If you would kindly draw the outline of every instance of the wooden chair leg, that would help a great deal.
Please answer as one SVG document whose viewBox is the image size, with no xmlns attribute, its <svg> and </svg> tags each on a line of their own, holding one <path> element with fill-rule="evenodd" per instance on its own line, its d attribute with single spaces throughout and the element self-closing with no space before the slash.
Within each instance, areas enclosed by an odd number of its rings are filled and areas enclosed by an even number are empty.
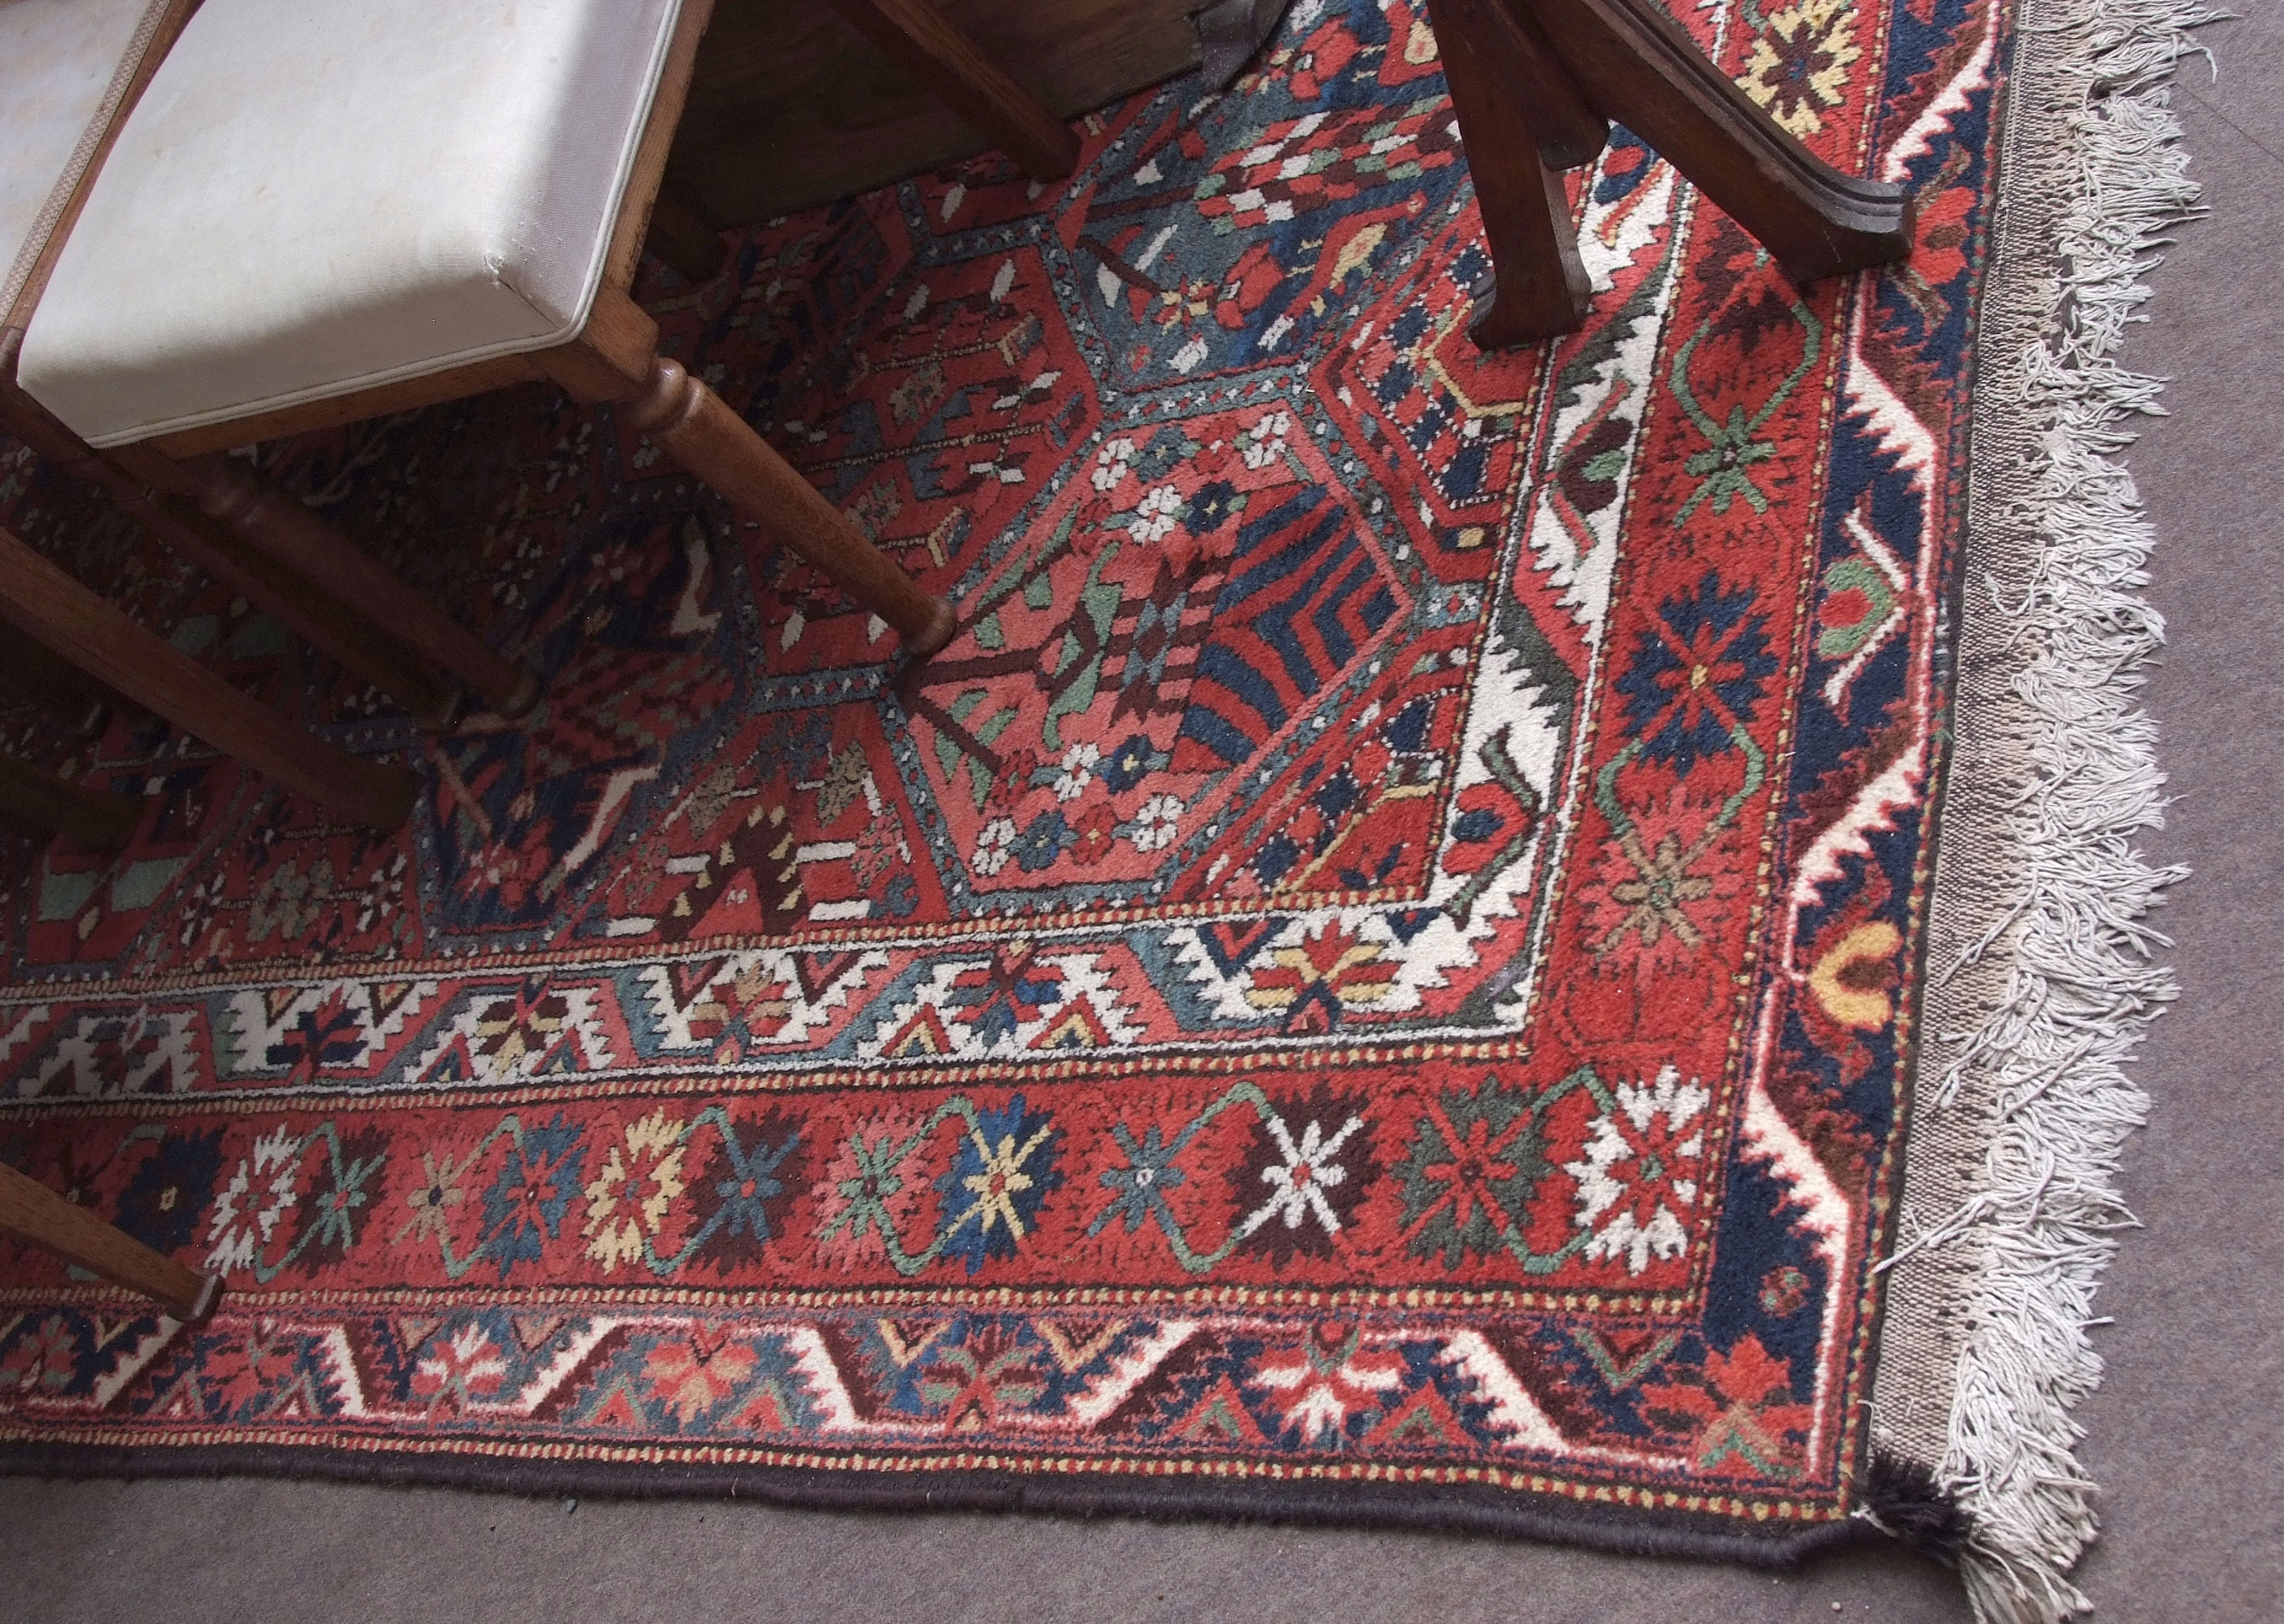
<svg viewBox="0 0 2284 1624">
<path fill-rule="evenodd" d="M 535 705 L 542 686 L 537 674 L 505 658 L 404 583 L 299 499 L 217 454 L 177 462 L 150 447 L 122 447 L 110 455 L 132 474 L 187 501 L 274 566 L 340 602 L 356 605 L 418 655 L 460 678 L 504 718 L 521 717 Z"/>
<path fill-rule="evenodd" d="M 0 756 L 0 823 L 40 841 L 66 834 L 84 846 L 114 851 L 130 841 L 145 810 L 145 798 L 97 790 L 36 769 L 11 757 Z"/>
<path fill-rule="evenodd" d="M 190 508 L 178 493 L 186 482 L 170 460 L 146 448 L 128 448 L 112 454 L 98 453 L 14 384 L 12 356 L 0 372 L 0 425 L 65 472 L 106 489 L 115 503 L 160 541 L 348 670 L 403 704 L 423 728 L 449 726 L 461 704 L 458 688 L 381 628 L 379 620 L 352 612 L 347 605 L 372 600 L 326 591 L 257 551 L 216 522 Z"/>
<path fill-rule="evenodd" d="M 75 1205 L 15 1167 L 0 1163 L 0 1232 L 53 1252 L 112 1282 L 155 1299 L 182 1322 L 194 1326 L 210 1316 L 221 1291 L 220 1277 L 188 1269 Z"/>
<path fill-rule="evenodd" d="M 706 385 L 670 360 L 661 358 L 649 393 L 630 403 L 630 421 L 687 470 L 720 492 L 740 518 L 760 524 L 834 581 L 849 597 L 896 629 L 913 658 L 928 656 L 949 642 L 957 621 L 950 603 L 925 592 Z"/>
<path fill-rule="evenodd" d="M 133 700 L 335 814 L 387 832 L 403 824 L 418 794 L 420 778 L 407 769 L 364 761 L 322 741 L 179 652 L 49 562 L 12 534 L 0 530 L 0 619 L 113 685 Z"/>
<path fill-rule="evenodd" d="M 582 401 L 618 402 L 630 422 L 688 471 L 719 492 L 741 519 L 757 523 L 828 575 L 851 599 L 898 630 L 907 653 L 920 659 L 945 645 L 957 625 L 951 605 L 927 593 L 848 519 L 706 385 L 658 354 L 658 324 L 622 289 L 606 286 L 598 294 L 584 330 L 572 343 L 532 355 L 533 363 Z"/>
<path fill-rule="evenodd" d="M 1657 0 L 1498 0 L 1538 31 L 1592 109 L 1635 132 L 1768 249 L 1795 285 L 1905 258 L 1912 247 L 1912 202 L 1903 188 L 1844 175 L 1817 159 L 1707 59 Z"/>
<path fill-rule="evenodd" d="M 982 53 L 945 19 L 931 0 L 834 0 L 840 12 L 922 86 L 936 94 L 966 121 L 1011 155 L 1029 176 L 1044 181 L 1069 175 L 1076 168 L 1081 144 L 1071 129 Z"/>
<path fill-rule="evenodd" d="M 1436 34 L 1494 267 L 1491 276 L 1477 283 L 1470 337 L 1486 349 L 1536 341 L 1579 329 L 1588 314 L 1592 283 L 1581 262 L 1567 197 L 1559 174 L 1547 167 L 1546 150 L 1566 157 L 1587 141 L 1596 121 L 1573 96 L 1536 108 L 1511 75 L 1529 74 L 1543 83 L 1568 84 L 1528 38 L 1495 11 L 1497 0 L 1429 0 L 1430 19 Z M 1607 129 L 1590 136 L 1597 151 Z"/>
<path fill-rule="evenodd" d="M 1465 0 L 1465 4 L 1444 12 L 1476 65 L 1476 74 L 1512 106 L 1517 128 L 1502 135 L 1526 132 L 1536 144 L 1545 167 L 1563 171 L 1592 162 L 1607 143 L 1610 121 L 1591 107 L 1535 27 L 1501 0 Z M 1438 42 L 1446 38 L 1446 28 L 1437 27 Z"/>
</svg>

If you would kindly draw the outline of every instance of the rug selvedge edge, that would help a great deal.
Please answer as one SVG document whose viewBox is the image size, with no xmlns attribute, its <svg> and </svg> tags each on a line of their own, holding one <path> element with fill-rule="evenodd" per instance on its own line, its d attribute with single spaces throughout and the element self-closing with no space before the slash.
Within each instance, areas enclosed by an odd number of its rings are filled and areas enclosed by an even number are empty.
<svg viewBox="0 0 2284 1624">
<path fill-rule="evenodd" d="M 337 1440 L 307 1444 L 132 1445 L 0 1440 L 0 1474 L 127 1480 L 248 1476 L 629 1499 L 736 1498 L 810 1510 L 1024 1512 L 1083 1519 L 1119 1516 L 1174 1521 L 1209 1520 L 1518 1537 L 1632 1555 L 1724 1562 L 1782 1570 L 1823 1552 L 1882 1538 L 1867 1521 L 1842 1514 L 1772 1535 L 1774 1516 L 1741 1532 L 1735 1514 L 1664 1511 L 1657 1521 L 1611 1519 L 1592 1499 L 1469 1482 L 1428 1485 L 1397 1480 L 1298 1483 L 1290 1476 L 1229 1477 L 1208 1471 L 1141 1474 L 1075 1461 L 1071 1472 L 939 1467 L 891 1471 L 654 1458 L 661 1451 L 632 1448 L 625 1460 L 531 1447 L 495 1450 L 361 1448 Z"/>
</svg>

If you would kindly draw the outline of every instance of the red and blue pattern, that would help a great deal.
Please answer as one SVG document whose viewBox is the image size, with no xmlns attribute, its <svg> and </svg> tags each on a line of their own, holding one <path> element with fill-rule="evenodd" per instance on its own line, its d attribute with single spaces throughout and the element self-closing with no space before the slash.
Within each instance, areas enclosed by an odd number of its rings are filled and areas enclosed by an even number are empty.
<svg viewBox="0 0 2284 1624">
<path fill-rule="evenodd" d="M 362 753 L 422 762 L 430 790 L 398 837 L 338 826 L 178 737 L 120 722 L 74 767 L 153 800 L 125 855 L 15 851 L 0 929 L 0 1154 L 229 1285 L 222 1313 L 193 1333 L 25 1251 L 0 1256 L 0 1445 L 51 1461 L 106 1445 L 305 1471 L 329 1447 L 424 1459 L 864 1474 L 942 1496 L 984 1474 L 1162 1483 L 1172 1503 L 1217 1504 L 1208 1484 L 1342 1483 L 1384 1511 L 1426 1483 L 1474 1517 L 1803 1542 L 1850 1511 L 1884 1224 L 1896 1185 L 1929 796 L 1944 702 L 1944 588 L 1956 547 L 1989 112 L 2006 20 L 1967 0 L 1690 10 L 1698 40 L 1823 156 L 1919 190 L 1922 245 L 1905 268 L 1803 291 L 1625 132 L 1573 185 L 1595 311 L 1584 332 L 1528 352 L 1482 355 L 1465 338 L 1481 230 L 1430 28 L 1404 0 L 1301 1 L 1255 71 L 1221 98 L 1178 83 L 1089 120 L 1080 173 L 1043 197 L 993 159 L 745 232 L 731 275 L 645 289 L 669 344 L 963 618 L 952 644 L 924 665 L 609 417 L 528 389 L 271 448 L 266 465 L 549 680 L 540 711 L 428 740 L 18 454 L 0 463 L 0 519 L 74 558 L 192 650 Z M 74 748 L 19 716 L 17 747 Z"/>
</svg>

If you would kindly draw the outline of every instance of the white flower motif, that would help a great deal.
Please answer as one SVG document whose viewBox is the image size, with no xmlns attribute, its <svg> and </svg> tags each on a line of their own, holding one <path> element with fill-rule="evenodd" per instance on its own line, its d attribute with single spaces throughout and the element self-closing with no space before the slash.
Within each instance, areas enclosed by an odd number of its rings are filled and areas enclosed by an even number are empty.
<svg viewBox="0 0 2284 1624">
<path fill-rule="evenodd" d="M 1287 1230 L 1298 1229 L 1304 1220 L 1312 1217 L 1326 1234 L 1337 1233 L 1342 1226 L 1323 1191 L 1345 1183 L 1347 1170 L 1335 1159 L 1345 1143 L 1364 1126 L 1362 1117 L 1352 1115 L 1327 1139 L 1319 1122 L 1308 1122 L 1297 1144 L 1281 1117 L 1271 1116 L 1266 1123 L 1285 1165 L 1263 1169 L 1262 1179 L 1272 1187 L 1270 1198 L 1248 1215 L 1240 1227 L 1240 1236 L 1248 1236 L 1273 1219 L 1280 1219 Z"/>
<path fill-rule="evenodd" d="M 1091 476 L 1095 489 L 1106 493 L 1113 489 L 1126 477 L 1128 467 L 1137 454 L 1137 447 L 1131 440 L 1121 438 L 1109 441 L 1103 445 L 1098 455 L 1098 465 Z"/>
<path fill-rule="evenodd" d="M 1015 825 L 1011 819 L 998 818 L 986 825 L 980 834 L 975 850 L 971 859 L 973 867 L 979 872 L 987 876 L 998 874 L 1009 860 L 1017 833 Z"/>
<path fill-rule="evenodd" d="M 1676 1067 L 1668 1064 L 1652 1084 L 1622 1083 L 1614 1091 L 1615 1109 L 1598 1117 L 1590 1128 L 1584 1158 L 1564 1167 L 1579 1183 L 1575 1225 L 1592 1231 L 1582 1252 L 1589 1261 L 1623 1259 L 1630 1274 L 1639 1275 L 1653 1256 L 1662 1261 L 1679 1255 L 1687 1247 L 1687 1228 L 1673 1208 L 1693 1208 L 1700 1191 L 1698 1174 L 1704 1153 L 1704 1128 L 1696 1121 L 1710 1101 L 1709 1092 L 1693 1081 L 1684 1083 Z"/>
<path fill-rule="evenodd" d="M 1176 527 L 1183 504 L 1179 492 L 1171 484 L 1154 488 L 1144 495 L 1130 532 L 1137 540 L 1147 543 L 1160 541 Z"/>
<path fill-rule="evenodd" d="M 1078 798 L 1093 778 L 1093 769 L 1101 758 L 1099 747 L 1091 743 L 1079 743 L 1070 746 L 1060 759 L 1060 771 L 1053 785 L 1058 801 L 1069 801 Z"/>
<path fill-rule="evenodd" d="M 1179 816 L 1184 809 L 1183 803 L 1174 796 L 1161 793 L 1145 803 L 1136 815 L 1129 838 L 1138 851 L 1147 853 L 1169 846 L 1176 839 Z"/>
<path fill-rule="evenodd" d="M 1241 437 L 1242 458 L 1248 468 L 1257 470 L 1266 467 L 1282 456 L 1286 439 L 1291 429 L 1290 414 L 1279 409 L 1264 418 Z"/>
<path fill-rule="evenodd" d="M 250 1156 L 241 1159 L 229 1183 L 218 1197 L 207 1235 L 211 1249 L 206 1260 L 208 1268 L 223 1272 L 249 1268 L 295 1202 L 300 1142 L 284 1127 L 257 1139 Z"/>
</svg>

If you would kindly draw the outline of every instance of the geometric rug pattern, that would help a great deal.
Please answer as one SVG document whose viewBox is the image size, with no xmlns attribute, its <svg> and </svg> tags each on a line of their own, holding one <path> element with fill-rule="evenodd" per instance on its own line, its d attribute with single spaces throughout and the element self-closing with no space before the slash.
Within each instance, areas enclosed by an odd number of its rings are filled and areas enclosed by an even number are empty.
<svg viewBox="0 0 2284 1624">
<path fill-rule="evenodd" d="M 1741 231 L 1625 132 L 1572 185 L 1594 307 L 1584 332 L 1514 353 L 1478 353 L 1464 329 L 1488 260 L 1431 29 L 1406 0 L 1300 0 L 1252 72 L 1220 97 L 1182 81 L 1088 119 L 1079 172 L 1044 189 L 996 157 L 747 230 L 712 284 L 653 270 L 640 292 L 681 358 L 962 617 L 950 646 L 923 664 L 603 410 L 532 387 L 262 448 L 259 461 L 493 642 L 546 673 L 542 708 L 433 739 L 2 441 L 0 517 L 219 669 L 361 753 L 419 763 L 429 788 L 396 836 L 347 827 L 164 728 L 123 717 L 90 746 L 12 711 L 11 746 L 153 799 L 125 854 L 10 847 L 0 926 L 0 1155 L 228 1285 L 220 1313 L 195 1333 L 30 1250 L 0 1249 L 0 1438 L 18 1462 L 332 1472 L 354 1459 L 441 1480 L 707 1485 L 894 1499 L 1123 1495 L 1160 1505 L 1474 1519 L 1648 1544 L 1797 1549 L 1842 1526 L 1856 1503 L 1886 1216 L 1895 1196 L 1963 476 L 1971 336 L 2005 16 L 1965 0 L 1733 0 L 1682 13 L 1700 43 L 1820 156 L 1919 192 L 1920 248 L 1907 267 L 1795 291 Z"/>
</svg>

